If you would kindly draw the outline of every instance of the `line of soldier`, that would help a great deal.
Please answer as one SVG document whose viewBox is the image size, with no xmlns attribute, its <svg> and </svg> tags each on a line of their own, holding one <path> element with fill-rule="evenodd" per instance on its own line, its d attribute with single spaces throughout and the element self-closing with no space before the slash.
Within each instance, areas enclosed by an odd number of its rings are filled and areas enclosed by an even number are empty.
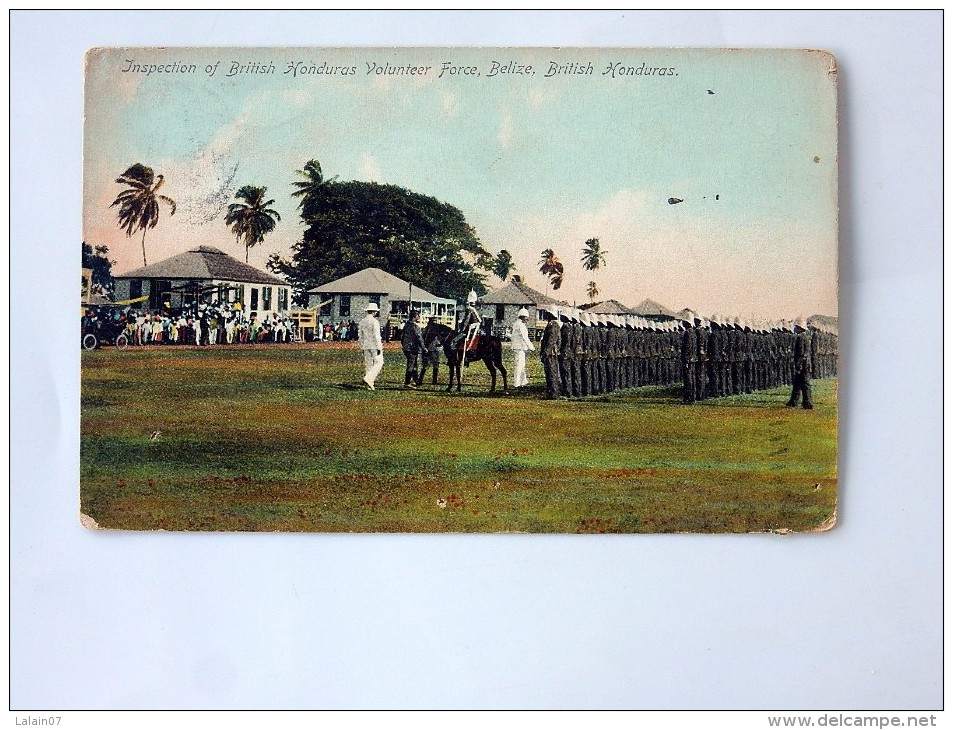
<svg viewBox="0 0 953 730">
<path fill-rule="evenodd" d="M 805 408 L 812 408 L 810 392 L 812 378 L 836 377 L 837 349 L 837 335 L 833 330 L 820 325 L 808 325 L 803 318 L 793 321 L 755 322 L 715 315 L 709 319 L 695 313 L 687 313 L 683 320 L 684 331 L 681 340 L 683 399 L 687 404 L 708 398 L 735 395 L 790 385 L 802 396 Z M 793 391 L 790 405 L 797 404 Z"/>
<path fill-rule="evenodd" d="M 546 378 L 547 398 L 578 398 L 649 385 L 670 385 L 678 382 L 681 376 L 679 364 L 681 335 L 678 322 L 656 322 L 633 315 L 595 314 L 575 309 L 555 307 L 544 310 L 544 317 L 548 320 L 541 339 L 540 355 Z"/>
</svg>

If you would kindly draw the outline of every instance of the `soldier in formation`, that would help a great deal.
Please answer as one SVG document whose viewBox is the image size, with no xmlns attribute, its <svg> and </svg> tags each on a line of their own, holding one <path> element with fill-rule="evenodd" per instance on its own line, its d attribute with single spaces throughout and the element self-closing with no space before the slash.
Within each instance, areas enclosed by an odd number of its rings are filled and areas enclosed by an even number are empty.
<svg viewBox="0 0 953 730">
<path fill-rule="evenodd" d="M 655 322 L 632 315 L 600 315 L 569 308 L 552 307 L 544 312 L 547 323 L 541 340 L 540 355 L 547 381 L 547 396 L 551 398 L 582 398 L 643 386 L 665 386 L 678 382 L 680 375 L 678 368 L 682 339 L 676 322 Z"/>
<path fill-rule="evenodd" d="M 803 319 L 795 321 L 758 322 L 714 315 L 710 318 L 689 311 L 683 318 L 680 351 L 684 402 L 691 403 L 708 398 L 745 394 L 790 385 L 794 387 L 789 405 L 802 401 L 805 408 L 812 408 L 811 391 L 811 378 L 827 378 L 837 376 L 837 333 L 833 328 L 820 324 L 808 324 Z"/>
</svg>

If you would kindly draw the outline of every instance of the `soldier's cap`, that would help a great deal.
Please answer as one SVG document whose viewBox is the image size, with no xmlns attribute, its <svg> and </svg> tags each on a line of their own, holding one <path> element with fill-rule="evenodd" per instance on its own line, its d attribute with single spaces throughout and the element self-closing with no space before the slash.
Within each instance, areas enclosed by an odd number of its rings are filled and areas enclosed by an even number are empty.
<svg viewBox="0 0 953 730">
<path fill-rule="evenodd" d="M 521 308 L 517 313 L 517 317 L 519 318 L 524 317 L 529 317 L 529 313 L 527 309 L 525 308 Z"/>
<path fill-rule="evenodd" d="M 379 307 L 376 303 L 372 302 L 370 302 L 367 306 L 365 310 L 365 311 L 370 312 L 379 312 Z"/>
</svg>

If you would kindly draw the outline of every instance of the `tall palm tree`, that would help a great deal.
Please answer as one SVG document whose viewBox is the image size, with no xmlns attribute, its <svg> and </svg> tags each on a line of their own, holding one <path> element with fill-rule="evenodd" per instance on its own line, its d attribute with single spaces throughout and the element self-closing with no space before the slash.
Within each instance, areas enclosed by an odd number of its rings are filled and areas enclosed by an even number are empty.
<svg viewBox="0 0 953 730">
<path fill-rule="evenodd" d="M 581 261 L 585 269 L 589 271 L 594 271 L 605 265 L 605 252 L 601 249 L 601 245 L 598 238 L 590 238 L 585 243 L 582 253 L 583 255 Z"/>
<path fill-rule="evenodd" d="M 230 204 L 225 219 L 225 223 L 230 226 L 238 242 L 244 243 L 247 263 L 249 250 L 252 246 L 263 242 L 265 235 L 273 231 L 281 217 L 278 212 L 268 207 L 276 201 L 264 199 L 267 188 L 247 185 L 240 188 L 235 195 L 236 199 L 244 202 L 235 202 Z"/>
<path fill-rule="evenodd" d="M 302 170 L 297 170 L 296 173 L 305 179 L 291 183 L 298 189 L 292 193 L 292 197 L 300 197 L 299 208 L 304 206 L 305 201 L 312 197 L 326 184 L 334 181 L 336 177 L 328 179 L 324 177 L 320 163 L 316 160 L 312 159 L 307 162 Z"/>
<path fill-rule="evenodd" d="M 540 267 L 538 271 L 548 277 L 549 283 L 554 290 L 558 290 L 562 283 L 564 271 L 563 265 L 550 247 L 541 252 Z"/>
<path fill-rule="evenodd" d="M 505 282 L 515 268 L 511 254 L 503 248 L 496 256 L 493 261 L 493 274 L 502 281 Z"/>
<path fill-rule="evenodd" d="M 591 281 L 588 283 L 587 294 L 591 302 L 594 302 L 595 298 L 599 295 L 600 291 L 595 281 Z"/>
<path fill-rule="evenodd" d="M 147 265 L 145 238 L 148 229 L 156 227 L 159 219 L 160 202 L 170 205 L 170 215 L 175 215 L 176 203 L 170 198 L 157 192 L 164 183 L 164 176 L 155 174 L 152 169 L 136 162 L 115 180 L 118 184 L 129 186 L 119 193 L 110 207 L 120 207 L 117 216 L 120 229 L 125 230 L 128 238 L 141 229 L 142 233 L 142 243 L 143 265 Z"/>
</svg>

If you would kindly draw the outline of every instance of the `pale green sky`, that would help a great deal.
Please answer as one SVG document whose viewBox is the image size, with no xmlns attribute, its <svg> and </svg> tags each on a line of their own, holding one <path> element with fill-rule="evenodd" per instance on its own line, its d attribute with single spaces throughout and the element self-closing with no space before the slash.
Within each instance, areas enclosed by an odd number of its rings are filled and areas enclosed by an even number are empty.
<svg viewBox="0 0 953 730">
<path fill-rule="evenodd" d="M 240 185 L 265 185 L 283 219 L 276 230 L 250 257 L 259 266 L 274 250 L 287 255 L 302 231 L 291 186 L 295 170 L 315 157 L 329 176 L 397 184 L 459 206 L 490 251 L 508 248 L 531 287 L 546 288 L 536 269 L 540 251 L 551 246 L 567 266 L 562 297 L 584 302 L 587 282 L 595 277 L 605 297 L 633 305 L 648 296 L 676 309 L 688 305 L 708 313 L 774 316 L 836 312 L 836 88 L 829 55 L 802 51 L 435 49 L 116 49 L 94 52 L 88 57 L 85 144 L 85 239 L 109 246 L 120 272 L 142 264 L 138 238 L 126 239 L 108 206 L 120 189 L 113 179 L 137 161 L 167 176 L 164 190 L 180 208 L 146 236 L 150 263 L 201 243 L 216 245 L 240 258 L 244 255 L 223 223 L 224 207 Z M 607 268 L 592 275 L 578 264 L 583 242 L 598 236 L 607 252 Z M 293 75 L 284 71 L 294 62 L 355 68 L 354 75 Z M 130 64 L 196 64 L 195 74 L 122 72 Z M 616 61 L 626 67 L 675 69 L 673 76 L 603 74 Z M 545 76 L 551 62 L 592 64 L 593 74 Z M 378 76 L 368 65 L 431 67 L 426 75 Z M 233 62 L 274 64 L 274 73 L 226 75 Z M 535 74 L 490 74 L 494 63 L 534 66 Z M 439 74 L 444 63 L 475 69 L 481 75 Z M 213 77 L 205 68 L 219 61 Z"/>
</svg>

